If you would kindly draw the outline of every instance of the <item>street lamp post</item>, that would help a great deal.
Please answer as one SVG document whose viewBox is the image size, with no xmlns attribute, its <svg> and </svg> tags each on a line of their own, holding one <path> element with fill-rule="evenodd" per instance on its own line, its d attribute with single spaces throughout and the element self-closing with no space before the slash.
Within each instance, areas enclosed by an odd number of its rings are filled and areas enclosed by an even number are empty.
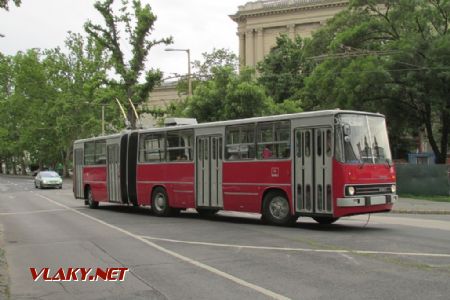
<svg viewBox="0 0 450 300">
<path fill-rule="evenodd" d="M 165 51 L 179 51 L 186 52 L 188 57 L 188 96 L 192 96 L 192 86 L 191 69 L 191 64 L 190 53 L 190 49 L 182 49 L 166 48 Z"/>
<path fill-rule="evenodd" d="M 106 135 L 105 134 L 105 104 L 102 104 L 102 136 Z"/>
</svg>

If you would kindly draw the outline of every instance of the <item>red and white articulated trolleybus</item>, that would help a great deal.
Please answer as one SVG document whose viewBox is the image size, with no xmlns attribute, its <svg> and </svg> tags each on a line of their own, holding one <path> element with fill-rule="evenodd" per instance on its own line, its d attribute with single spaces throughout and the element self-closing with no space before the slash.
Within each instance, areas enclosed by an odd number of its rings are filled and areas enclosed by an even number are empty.
<svg viewBox="0 0 450 300">
<path fill-rule="evenodd" d="M 300 216 L 310 217 L 322 224 L 329 224 L 344 216 L 390 211 L 396 199 L 396 176 L 392 162 L 384 115 L 353 111 L 330 110 L 218 122 L 128 131 L 118 134 L 74 141 L 74 195 L 92 208 L 96 208 L 101 201 L 139 206 L 150 206 L 156 216 L 167 216 L 189 208 L 194 208 L 201 214 L 213 214 L 220 210 L 260 213 L 265 221 L 281 225 L 292 223 Z"/>
</svg>

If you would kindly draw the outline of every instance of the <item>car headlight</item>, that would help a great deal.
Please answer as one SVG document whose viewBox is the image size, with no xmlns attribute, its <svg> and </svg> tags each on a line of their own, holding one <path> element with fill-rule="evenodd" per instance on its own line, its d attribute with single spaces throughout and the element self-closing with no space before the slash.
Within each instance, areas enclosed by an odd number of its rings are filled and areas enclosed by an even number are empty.
<svg viewBox="0 0 450 300">
<path fill-rule="evenodd" d="M 392 185 L 391 187 L 391 191 L 392 193 L 396 193 L 396 185 Z"/>
<path fill-rule="evenodd" d="M 355 193 L 355 188 L 353 186 L 349 186 L 348 188 L 347 186 L 347 191 L 348 195 L 353 196 Z"/>
</svg>

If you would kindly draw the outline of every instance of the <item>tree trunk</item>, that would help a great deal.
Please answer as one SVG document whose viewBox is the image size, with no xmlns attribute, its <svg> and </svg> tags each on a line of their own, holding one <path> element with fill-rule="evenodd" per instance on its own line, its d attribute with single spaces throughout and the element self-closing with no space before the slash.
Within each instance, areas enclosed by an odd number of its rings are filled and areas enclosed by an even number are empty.
<svg viewBox="0 0 450 300">
<path fill-rule="evenodd" d="M 26 169 L 26 165 L 24 160 L 22 157 L 21 166 L 21 175 L 27 175 Z"/>
<path fill-rule="evenodd" d="M 17 166 L 15 162 L 15 160 L 13 157 L 12 162 L 12 173 L 13 175 L 17 175 Z"/>
<path fill-rule="evenodd" d="M 429 104 L 428 104 L 426 105 L 425 106 L 425 111 L 423 115 L 423 119 L 425 127 L 427 132 L 427 136 L 433 151 L 435 155 L 435 162 L 438 164 L 441 158 L 441 153 L 438 145 L 434 137 L 434 135 L 432 125 L 431 108 Z"/>
<path fill-rule="evenodd" d="M 450 118 L 448 111 L 444 108 L 442 112 L 441 113 L 441 123 L 442 129 L 440 150 L 441 154 L 439 158 L 438 156 L 435 163 L 442 164 L 446 164 L 448 147 L 449 140 L 448 138 L 449 134 Z"/>
<path fill-rule="evenodd" d="M 70 146 L 66 151 L 65 159 L 64 160 L 63 173 L 64 177 L 69 178 L 70 176 L 69 172 L 69 168 L 68 168 L 71 162 L 72 156 L 72 149 Z"/>
</svg>

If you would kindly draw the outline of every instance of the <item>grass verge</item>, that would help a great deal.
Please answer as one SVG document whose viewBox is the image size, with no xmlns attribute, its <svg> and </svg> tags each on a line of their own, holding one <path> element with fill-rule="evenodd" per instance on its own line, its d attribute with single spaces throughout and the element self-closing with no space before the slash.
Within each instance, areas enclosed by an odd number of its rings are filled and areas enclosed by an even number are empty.
<svg viewBox="0 0 450 300">
<path fill-rule="evenodd" d="M 404 194 L 399 194 L 399 196 L 403 198 L 407 198 L 423 200 L 439 202 L 446 202 L 450 203 L 450 196 L 431 195 L 422 195 Z"/>
</svg>

